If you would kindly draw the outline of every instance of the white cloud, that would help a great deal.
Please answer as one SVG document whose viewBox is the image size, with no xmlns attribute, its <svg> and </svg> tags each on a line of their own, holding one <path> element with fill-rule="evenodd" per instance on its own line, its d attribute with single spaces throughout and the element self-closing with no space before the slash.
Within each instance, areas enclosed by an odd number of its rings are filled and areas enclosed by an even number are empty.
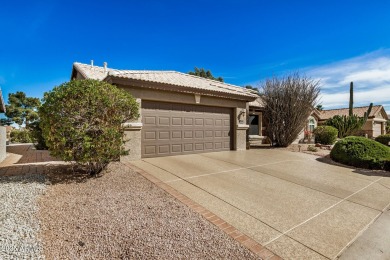
<svg viewBox="0 0 390 260">
<path fill-rule="evenodd" d="M 387 112 L 390 113 L 390 49 L 383 49 L 371 53 L 345 60 L 317 67 L 309 68 L 305 70 L 306 74 L 316 79 L 320 79 L 322 84 L 321 102 L 326 109 L 342 107 L 348 106 L 349 100 L 349 82 L 354 81 L 354 102 L 355 106 L 360 106 L 367 105 L 371 102 L 377 105 L 379 104 L 384 105 Z"/>
</svg>

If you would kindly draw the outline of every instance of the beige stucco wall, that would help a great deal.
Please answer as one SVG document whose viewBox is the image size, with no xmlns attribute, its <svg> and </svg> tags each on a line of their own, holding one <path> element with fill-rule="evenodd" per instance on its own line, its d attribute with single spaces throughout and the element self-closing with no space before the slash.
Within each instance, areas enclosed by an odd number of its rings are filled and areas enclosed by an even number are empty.
<svg viewBox="0 0 390 260">
<path fill-rule="evenodd" d="M 225 107 L 229 107 L 234 109 L 233 115 L 234 127 L 233 146 L 234 150 L 246 150 L 246 130 L 248 126 L 246 124 L 246 110 L 247 102 L 245 101 L 209 96 L 202 96 L 201 94 L 199 105 Z M 153 89 L 128 86 L 122 85 L 118 85 L 119 88 L 122 88 L 130 92 L 137 100 L 141 106 L 143 100 L 167 102 L 189 104 L 196 104 L 195 94 L 191 93 L 182 93 L 170 91 L 165 91 Z M 127 141 L 125 147 L 130 150 L 129 155 L 121 157 L 121 161 L 128 161 L 141 159 L 141 136 L 142 126 L 138 125 L 134 127 L 128 127 L 125 132 Z M 142 123 L 142 111 L 140 108 L 140 116 L 136 122 L 138 123 Z M 240 122 L 240 118 L 245 120 Z M 245 113 L 240 115 L 241 111 Z"/>
<path fill-rule="evenodd" d="M 0 126 L 0 162 L 4 160 L 6 157 L 6 127 L 2 126 Z"/>
</svg>

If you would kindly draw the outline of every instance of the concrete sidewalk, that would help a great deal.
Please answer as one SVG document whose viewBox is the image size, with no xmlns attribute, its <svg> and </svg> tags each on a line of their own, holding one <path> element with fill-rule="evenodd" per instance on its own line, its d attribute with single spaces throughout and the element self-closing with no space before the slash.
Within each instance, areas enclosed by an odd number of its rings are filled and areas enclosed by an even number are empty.
<svg viewBox="0 0 390 260">
<path fill-rule="evenodd" d="M 286 259 L 335 259 L 390 205 L 390 179 L 385 172 L 377 172 L 359 170 L 337 166 L 320 162 L 313 156 L 301 153 L 294 153 L 283 150 L 269 149 L 263 150 L 233 151 L 146 159 L 134 162 L 134 165 L 149 173 L 204 207 L 272 251 Z"/>
<path fill-rule="evenodd" d="M 351 246 L 346 249 L 339 259 L 344 260 L 367 259 L 390 259 L 390 212 L 388 209 L 354 242 Z"/>
</svg>

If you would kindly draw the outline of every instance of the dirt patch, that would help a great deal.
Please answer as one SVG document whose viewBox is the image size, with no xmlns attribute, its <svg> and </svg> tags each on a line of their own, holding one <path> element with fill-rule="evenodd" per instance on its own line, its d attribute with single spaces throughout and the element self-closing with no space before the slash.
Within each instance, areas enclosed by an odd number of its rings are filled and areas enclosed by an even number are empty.
<svg viewBox="0 0 390 260">
<path fill-rule="evenodd" d="M 286 149 L 293 152 L 301 152 L 310 154 L 322 157 L 325 157 L 329 155 L 330 153 L 330 149 L 323 148 L 319 147 L 315 147 L 315 144 L 292 144 L 286 148 L 284 149 Z M 309 146 L 314 147 L 318 150 L 316 151 L 311 151 L 309 150 Z"/>
<path fill-rule="evenodd" d="M 127 259 L 131 258 L 140 259 L 205 259 L 257 259 L 255 255 L 196 213 L 144 178 L 121 163 L 114 163 L 109 166 L 108 172 L 99 178 L 94 178 L 81 181 L 67 182 L 60 181 L 50 186 L 47 192 L 39 201 L 40 210 L 38 216 L 41 222 L 41 231 L 40 235 L 44 245 L 44 253 L 47 259 L 112 259 L 116 258 Z"/>
</svg>

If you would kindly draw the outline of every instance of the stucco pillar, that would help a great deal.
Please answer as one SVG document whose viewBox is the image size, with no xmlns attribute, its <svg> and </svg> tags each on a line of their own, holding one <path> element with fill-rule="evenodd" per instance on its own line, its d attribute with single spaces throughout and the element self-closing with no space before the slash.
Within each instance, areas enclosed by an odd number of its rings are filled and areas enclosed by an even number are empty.
<svg viewBox="0 0 390 260">
<path fill-rule="evenodd" d="M 0 162 L 4 160 L 6 157 L 6 140 L 7 138 L 6 127 L 2 126 L 0 126 Z"/>
<path fill-rule="evenodd" d="M 121 156 L 120 161 L 125 162 L 136 160 L 140 160 L 141 158 L 141 137 L 142 123 L 126 123 L 125 126 L 125 142 L 124 146 L 126 151 L 128 151 L 128 155 Z"/>
<path fill-rule="evenodd" d="M 141 146 L 142 132 L 141 134 L 142 126 L 142 122 L 141 99 L 136 99 L 136 100 L 139 105 L 139 112 L 140 116 L 137 120 L 130 122 L 126 122 L 123 126 L 125 129 L 125 142 L 124 146 L 126 151 L 128 151 L 128 155 L 121 156 L 120 161 L 125 162 L 127 162 L 141 159 Z"/>
<path fill-rule="evenodd" d="M 247 110 L 244 108 L 236 108 L 235 111 L 235 139 L 234 149 L 237 150 L 246 150 L 247 135 L 247 131 L 249 127 L 246 120 L 247 116 L 247 114 L 246 116 Z"/>
</svg>

